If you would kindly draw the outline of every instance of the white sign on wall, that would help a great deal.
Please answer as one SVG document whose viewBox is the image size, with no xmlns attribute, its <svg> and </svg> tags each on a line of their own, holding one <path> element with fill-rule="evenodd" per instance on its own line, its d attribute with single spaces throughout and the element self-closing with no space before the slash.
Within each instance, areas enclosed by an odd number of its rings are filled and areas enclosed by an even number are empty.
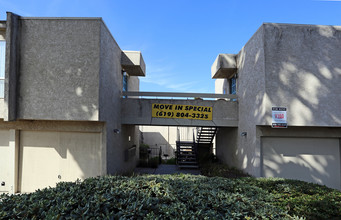
<svg viewBox="0 0 341 220">
<path fill-rule="evenodd" d="M 288 110 L 284 107 L 272 107 L 272 128 L 287 128 L 287 116 L 286 112 Z"/>
</svg>

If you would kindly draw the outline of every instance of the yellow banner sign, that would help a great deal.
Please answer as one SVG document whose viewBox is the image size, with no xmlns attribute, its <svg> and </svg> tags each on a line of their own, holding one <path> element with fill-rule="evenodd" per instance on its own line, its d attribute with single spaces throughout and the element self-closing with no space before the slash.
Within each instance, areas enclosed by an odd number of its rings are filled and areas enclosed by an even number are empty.
<svg viewBox="0 0 341 220">
<path fill-rule="evenodd" d="M 212 107 L 204 106 L 185 105 L 169 104 L 165 104 L 153 103 L 152 106 L 152 117 L 163 118 L 170 118 L 185 119 L 206 120 L 212 120 Z"/>
</svg>

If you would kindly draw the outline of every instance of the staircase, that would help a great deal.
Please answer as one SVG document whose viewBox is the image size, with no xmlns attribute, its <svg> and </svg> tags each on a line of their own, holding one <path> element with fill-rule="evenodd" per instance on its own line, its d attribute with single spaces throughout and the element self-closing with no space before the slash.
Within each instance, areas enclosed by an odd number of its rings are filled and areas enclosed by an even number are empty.
<svg viewBox="0 0 341 220">
<path fill-rule="evenodd" d="M 180 138 L 178 134 L 178 140 L 180 141 L 176 141 L 177 153 L 177 164 L 179 168 L 190 168 L 195 169 L 199 167 L 198 164 L 198 146 L 208 147 L 212 147 L 212 142 L 217 131 L 217 128 L 205 127 L 201 127 L 197 129 L 197 136 L 196 140 L 193 133 L 193 141 L 181 141 L 179 140 Z"/>
<path fill-rule="evenodd" d="M 202 127 L 197 130 L 197 136 L 196 143 L 199 144 L 212 144 L 213 139 L 217 132 L 217 128 L 215 127 Z"/>
</svg>

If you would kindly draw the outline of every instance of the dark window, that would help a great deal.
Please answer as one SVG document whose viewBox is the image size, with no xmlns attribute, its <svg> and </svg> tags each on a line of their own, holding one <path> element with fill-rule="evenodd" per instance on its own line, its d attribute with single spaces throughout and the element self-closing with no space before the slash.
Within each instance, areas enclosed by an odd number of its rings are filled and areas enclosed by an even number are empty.
<svg viewBox="0 0 341 220">
<path fill-rule="evenodd" d="M 124 92 L 128 91 L 128 77 L 127 73 L 123 71 L 123 90 Z M 127 98 L 127 96 L 122 96 L 125 98 Z"/>
<path fill-rule="evenodd" d="M 229 81 L 229 90 L 230 94 L 236 94 L 236 83 L 237 79 L 236 81 L 236 76 L 233 76 Z"/>
<path fill-rule="evenodd" d="M 128 77 L 126 72 L 123 72 L 123 91 L 128 91 Z"/>
</svg>

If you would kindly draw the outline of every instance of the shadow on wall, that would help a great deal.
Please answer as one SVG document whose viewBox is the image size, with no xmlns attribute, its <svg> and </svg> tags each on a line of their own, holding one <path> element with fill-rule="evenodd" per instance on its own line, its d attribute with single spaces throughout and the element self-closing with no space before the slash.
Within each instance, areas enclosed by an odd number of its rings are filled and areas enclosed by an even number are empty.
<svg viewBox="0 0 341 220">
<path fill-rule="evenodd" d="M 328 139 L 312 138 L 308 139 L 304 138 L 265 138 L 263 141 L 263 158 L 264 164 L 263 175 L 266 177 L 279 177 L 303 180 L 304 181 L 327 185 L 332 188 L 341 189 L 339 147 L 339 139 Z"/>
<path fill-rule="evenodd" d="M 150 148 L 155 148 L 159 149 L 161 147 L 162 152 L 162 156 L 165 157 L 164 155 L 166 154 L 168 155 L 167 159 L 175 157 L 176 143 L 171 144 L 171 143 L 168 142 L 160 132 L 142 132 L 143 136 L 143 141 L 144 143 L 149 145 Z"/>
<path fill-rule="evenodd" d="M 84 179 L 88 177 L 97 176 L 101 173 L 100 133 L 57 132 L 48 132 L 22 131 L 20 141 L 20 152 L 19 179 L 22 192 L 29 192 L 41 188 L 49 186 L 55 186 L 56 183 L 62 181 L 74 181 L 78 178 Z"/>
<path fill-rule="evenodd" d="M 319 26 L 315 29 L 310 26 L 300 26 L 298 30 L 294 29 L 295 31 L 272 25 L 271 30 L 273 38 L 265 43 L 271 46 L 265 51 L 274 60 L 279 62 L 268 64 L 270 68 L 266 69 L 267 73 L 267 94 L 271 104 L 283 105 L 288 108 L 288 120 L 290 124 L 306 126 L 312 125 L 327 126 L 339 126 L 341 123 L 341 113 L 335 109 L 340 109 L 341 105 L 341 66 L 341 30 L 331 26 Z M 271 115 L 267 115 L 268 120 Z"/>
<path fill-rule="evenodd" d="M 255 122 L 252 126 L 239 128 L 244 130 L 248 130 L 249 134 L 256 136 L 256 130 L 254 125 L 270 125 L 272 120 L 271 111 L 271 106 L 280 106 L 287 107 L 287 118 L 289 126 L 325 126 L 340 127 L 341 121 L 341 99 L 341 52 L 341 28 L 329 26 L 289 25 L 264 24 L 264 52 L 265 60 L 261 57 L 262 48 L 257 45 L 259 39 L 253 39 L 249 41 L 240 57 L 239 78 L 244 80 L 239 88 L 240 103 L 245 99 L 254 103 L 254 108 L 244 108 L 240 105 L 241 112 L 240 121 Z M 239 156 L 239 166 L 252 171 L 258 164 L 259 152 L 251 148 L 257 145 L 257 138 L 240 138 L 239 148 L 235 154 Z M 308 167 L 311 173 L 311 160 L 301 163 L 301 167 Z M 313 156 L 310 158 L 318 163 L 323 163 L 320 159 Z M 322 178 L 317 176 L 312 178 L 317 180 Z M 272 162 L 281 164 L 281 160 Z M 332 163 L 328 159 L 325 163 Z M 322 171 L 320 175 L 325 175 Z"/>
<path fill-rule="evenodd" d="M 271 29 L 273 36 L 272 40 L 266 43 L 272 46 L 266 51 L 275 60 L 279 61 L 271 65 L 266 71 L 268 71 L 267 80 L 268 83 L 266 92 L 270 102 L 274 105 L 287 107 L 288 125 L 305 126 L 340 126 L 341 122 L 341 113 L 337 109 L 341 109 L 341 64 L 341 30 L 331 26 L 319 26 L 315 29 L 310 26 L 300 26 L 298 31 L 293 32 L 274 25 Z M 328 151 L 326 144 L 320 144 L 318 153 L 310 152 L 308 148 L 312 145 L 299 146 L 302 151 L 294 155 L 286 155 L 275 151 L 271 160 L 271 167 L 265 168 L 265 172 L 275 176 L 289 177 L 317 183 L 324 183 L 334 188 L 340 189 L 340 154 L 338 144 L 334 147 L 335 151 L 329 154 L 321 155 L 322 149 Z M 271 116 L 269 113 L 266 118 L 271 121 Z M 285 146 L 286 149 L 292 146 Z"/>
</svg>

